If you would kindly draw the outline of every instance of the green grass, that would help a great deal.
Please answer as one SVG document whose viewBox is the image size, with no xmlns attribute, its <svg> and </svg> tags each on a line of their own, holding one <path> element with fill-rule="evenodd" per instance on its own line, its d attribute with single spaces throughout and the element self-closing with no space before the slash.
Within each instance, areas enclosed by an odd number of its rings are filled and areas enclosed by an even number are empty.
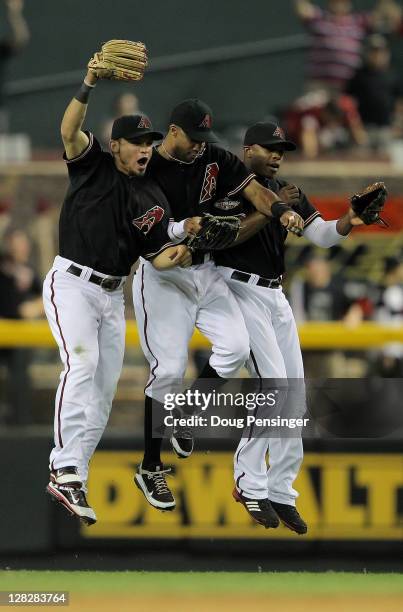
<svg viewBox="0 0 403 612">
<path fill-rule="evenodd" d="M 295 572 L 273 573 L 247 573 L 155 572 L 100 572 L 80 571 L 70 572 L 36 571 L 0 571 L 0 590 L 35 590 L 39 591 L 62 590 L 78 593 L 103 594 L 120 592 L 123 596 L 141 592 L 156 594 L 173 594 L 178 592 L 191 594 L 226 593 L 249 593 L 259 594 L 264 593 L 294 595 L 303 594 L 337 594 L 390 595 L 403 594 L 403 574 L 374 574 L 333 572 L 321 573 Z"/>
</svg>

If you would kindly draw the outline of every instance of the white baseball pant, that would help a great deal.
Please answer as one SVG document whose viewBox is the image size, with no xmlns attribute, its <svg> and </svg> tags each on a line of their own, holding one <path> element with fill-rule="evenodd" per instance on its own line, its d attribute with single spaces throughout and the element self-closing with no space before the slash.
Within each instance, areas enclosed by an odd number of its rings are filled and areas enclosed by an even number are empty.
<svg viewBox="0 0 403 612">
<path fill-rule="evenodd" d="M 183 379 L 188 361 L 188 345 L 195 326 L 212 342 L 212 353 L 209 364 L 224 378 L 233 378 L 249 357 L 249 338 L 241 311 L 235 298 L 211 261 L 187 268 L 176 268 L 165 271 L 158 271 L 148 262 L 142 259 L 133 281 L 133 300 L 142 349 L 150 365 L 150 374 L 145 393 L 163 403 L 165 393 L 171 392 L 177 382 Z"/>
<path fill-rule="evenodd" d="M 258 276 L 252 275 L 249 284 L 229 278 L 235 270 L 219 265 L 217 269 L 221 274 L 236 297 L 242 312 L 249 333 L 251 352 L 254 358 L 247 362 L 251 375 L 266 379 L 283 378 L 304 379 L 304 373 L 302 357 L 295 320 L 290 306 L 281 288 L 272 289 L 255 285 Z M 247 497 L 261 499 L 267 498 L 278 503 L 294 505 L 298 494 L 293 485 L 303 459 L 303 447 L 301 437 L 272 438 L 259 437 L 255 438 L 242 438 L 234 455 L 234 475 L 237 488 Z M 269 469 L 267 469 L 266 456 L 269 450 Z"/>
<path fill-rule="evenodd" d="M 54 441 L 55 445 L 50 456 L 50 464 L 52 469 L 70 466 L 78 467 L 81 480 L 85 483 L 88 475 L 88 465 L 107 423 L 123 362 L 125 339 L 124 299 L 122 287 L 110 292 L 87 280 L 94 271 L 101 277 L 105 275 L 61 257 L 57 256 L 51 269 L 44 280 L 43 297 L 46 315 L 53 335 L 58 345 L 63 367 L 55 399 Z M 66 271 L 72 263 L 82 269 L 80 278 Z"/>
</svg>

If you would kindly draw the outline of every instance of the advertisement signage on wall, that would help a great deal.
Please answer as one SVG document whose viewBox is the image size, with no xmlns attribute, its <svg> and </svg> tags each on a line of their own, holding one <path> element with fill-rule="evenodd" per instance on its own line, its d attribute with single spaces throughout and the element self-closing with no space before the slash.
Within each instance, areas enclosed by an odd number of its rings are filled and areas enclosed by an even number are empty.
<svg viewBox="0 0 403 612">
<path fill-rule="evenodd" d="M 90 528 L 81 528 L 81 537 L 87 540 L 110 539 L 178 538 L 185 539 L 213 538 L 218 539 L 298 539 L 297 535 L 283 527 L 267 530 L 252 522 L 242 507 L 234 502 L 231 494 L 233 487 L 232 453 L 226 452 L 197 452 L 186 462 L 167 456 L 166 465 L 171 467 L 173 477 L 168 481 L 177 501 L 176 511 L 163 513 L 152 508 L 134 486 L 133 477 L 136 467 L 141 462 L 141 453 L 112 450 L 97 451 L 91 465 L 89 488 L 89 499 L 98 516 L 98 523 Z M 303 540 L 380 540 L 403 541 L 403 455 L 396 453 L 327 453 L 307 453 L 295 486 L 299 493 L 298 508 L 309 524 L 309 531 Z"/>
</svg>

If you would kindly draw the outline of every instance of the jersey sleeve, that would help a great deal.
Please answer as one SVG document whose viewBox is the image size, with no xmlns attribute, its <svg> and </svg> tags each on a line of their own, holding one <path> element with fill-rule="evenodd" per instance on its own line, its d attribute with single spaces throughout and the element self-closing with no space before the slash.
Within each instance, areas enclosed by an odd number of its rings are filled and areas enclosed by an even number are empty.
<svg viewBox="0 0 403 612">
<path fill-rule="evenodd" d="M 249 182 L 255 178 L 255 174 L 250 172 L 238 157 L 226 150 L 217 148 L 218 154 L 219 175 L 218 176 L 217 194 L 218 198 L 230 197 L 239 193 L 247 186 Z"/>
<path fill-rule="evenodd" d="M 151 259 L 163 251 L 167 248 L 176 245 L 170 238 L 168 234 L 168 227 L 170 219 L 170 211 L 168 206 L 160 220 L 153 224 L 149 232 L 143 238 L 142 256 L 146 259 Z"/>
<path fill-rule="evenodd" d="M 86 148 L 76 157 L 67 160 L 66 152 L 63 153 L 63 158 L 67 165 L 68 172 L 71 179 L 72 179 L 93 167 L 94 167 L 104 154 L 99 143 L 92 133 L 88 131 L 84 131 L 90 140 Z"/>
<path fill-rule="evenodd" d="M 304 227 L 305 229 L 311 224 L 313 220 L 321 216 L 321 214 L 316 208 L 309 200 L 305 194 L 301 190 L 301 195 L 299 203 L 293 207 L 297 213 L 301 216 L 304 221 Z"/>
</svg>

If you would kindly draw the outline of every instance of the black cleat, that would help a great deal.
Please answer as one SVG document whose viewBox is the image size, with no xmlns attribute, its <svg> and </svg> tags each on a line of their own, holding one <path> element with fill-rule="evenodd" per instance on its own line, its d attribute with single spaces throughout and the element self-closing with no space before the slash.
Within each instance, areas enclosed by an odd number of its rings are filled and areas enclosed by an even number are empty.
<svg viewBox="0 0 403 612">
<path fill-rule="evenodd" d="M 89 505 L 86 499 L 85 493 L 82 489 L 75 486 L 63 485 L 59 485 L 50 481 L 47 487 L 47 491 L 51 496 L 68 510 L 70 514 L 78 517 L 84 524 L 89 525 L 96 523 L 97 518 L 93 509 Z"/>
<path fill-rule="evenodd" d="M 59 485 L 74 485 L 78 487 L 82 485 L 80 477 L 79 477 L 77 468 L 73 466 L 68 466 L 57 469 L 51 470 L 50 475 L 50 482 Z"/>
<path fill-rule="evenodd" d="M 175 453 L 178 458 L 182 459 L 187 458 L 192 454 L 194 446 L 194 439 L 192 434 L 190 430 L 179 429 L 177 430 L 174 429 L 174 431 L 170 439 L 170 442 Z"/>
<path fill-rule="evenodd" d="M 277 528 L 279 525 L 279 520 L 277 515 L 268 499 L 255 499 L 244 497 L 235 487 L 232 494 L 236 502 L 241 502 L 251 517 L 258 523 L 264 526 L 266 529 L 271 528 Z"/>
<path fill-rule="evenodd" d="M 300 535 L 306 534 L 308 530 L 307 524 L 306 524 L 295 507 L 291 505 L 283 504 L 272 501 L 271 500 L 271 504 L 278 516 L 281 521 L 286 527 Z"/>
<path fill-rule="evenodd" d="M 185 427 L 178 425 L 174 425 L 172 435 L 170 439 L 170 442 L 174 452 L 179 459 L 183 459 L 188 458 L 192 454 L 194 446 L 194 439 L 192 431 L 189 427 Z M 190 417 L 190 414 L 186 415 L 177 409 L 174 409 L 173 415 L 175 419 L 186 419 Z"/>
<path fill-rule="evenodd" d="M 172 470 L 163 468 L 163 463 L 149 465 L 148 469 L 144 469 L 141 463 L 134 477 L 134 483 L 142 492 L 149 503 L 158 510 L 165 511 L 172 511 L 175 507 L 175 500 L 166 482 L 165 475 Z"/>
</svg>

